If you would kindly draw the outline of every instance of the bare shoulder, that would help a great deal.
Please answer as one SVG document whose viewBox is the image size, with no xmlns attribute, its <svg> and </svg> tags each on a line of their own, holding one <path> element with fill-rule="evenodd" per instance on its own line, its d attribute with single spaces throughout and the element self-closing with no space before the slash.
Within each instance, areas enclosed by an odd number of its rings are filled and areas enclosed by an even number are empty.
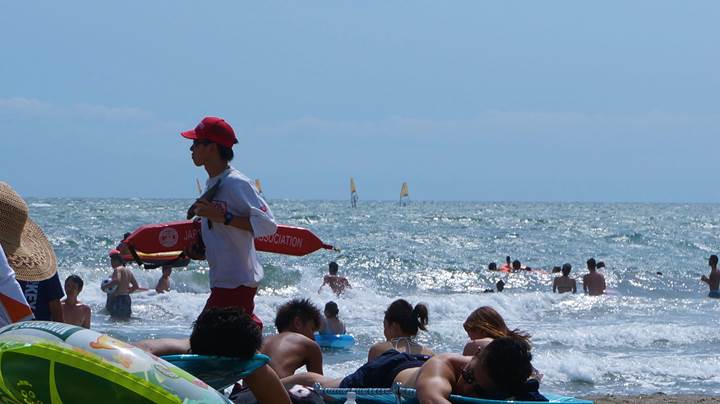
<svg viewBox="0 0 720 404">
<path fill-rule="evenodd" d="M 483 338 L 481 339 L 477 339 L 469 341 L 465 346 L 463 350 L 463 356 L 472 356 L 480 350 L 485 348 L 493 340 L 489 338 Z"/>
<path fill-rule="evenodd" d="M 368 361 L 372 360 L 379 356 L 383 353 L 392 348 L 392 345 L 386 341 L 382 341 L 384 342 L 379 342 L 372 345 L 368 352 Z"/>
</svg>

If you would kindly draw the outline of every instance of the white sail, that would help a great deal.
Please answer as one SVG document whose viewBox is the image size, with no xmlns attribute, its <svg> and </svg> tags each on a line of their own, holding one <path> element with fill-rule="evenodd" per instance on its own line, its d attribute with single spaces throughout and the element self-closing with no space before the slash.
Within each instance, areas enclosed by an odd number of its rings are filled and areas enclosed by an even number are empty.
<svg viewBox="0 0 720 404">
<path fill-rule="evenodd" d="M 358 196 L 356 186 L 354 179 L 351 176 L 350 181 L 351 200 L 351 204 L 352 208 L 357 207 Z"/>
</svg>

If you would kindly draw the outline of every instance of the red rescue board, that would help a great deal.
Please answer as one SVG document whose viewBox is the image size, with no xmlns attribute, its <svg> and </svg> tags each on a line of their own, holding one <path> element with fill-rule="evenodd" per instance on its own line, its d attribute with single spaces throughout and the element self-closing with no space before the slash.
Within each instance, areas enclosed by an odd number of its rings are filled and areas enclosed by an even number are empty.
<svg viewBox="0 0 720 404">
<path fill-rule="evenodd" d="M 123 242 L 138 251 L 147 254 L 174 252 L 180 253 L 195 242 L 200 233 L 200 221 L 185 220 L 165 223 L 144 225 L 132 232 Z M 297 256 L 303 256 L 321 249 L 335 249 L 332 245 L 326 244 L 311 231 L 305 228 L 282 225 L 278 225 L 276 233 L 272 235 L 255 238 L 255 246 L 257 251 L 269 252 Z"/>
</svg>

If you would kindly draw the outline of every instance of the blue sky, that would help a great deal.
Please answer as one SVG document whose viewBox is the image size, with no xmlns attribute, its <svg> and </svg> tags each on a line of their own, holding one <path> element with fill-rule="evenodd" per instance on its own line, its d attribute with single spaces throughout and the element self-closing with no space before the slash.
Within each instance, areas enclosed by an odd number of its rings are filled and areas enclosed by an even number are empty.
<svg viewBox="0 0 720 404">
<path fill-rule="evenodd" d="M 260 178 L 269 198 L 312 199 L 347 199 L 349 176 L 356 178 L 361 199 L 397 199 L 402 181 L 408 181 L 413 200 L 538 201 L 679 201 L 720 202 L 717 178 L 720 147 L 720 2 L 616 1 L 597 2 L 557 1 L 448 2 L 338 1 L 311 2 L 165 1 L 141 2 L 5 2 L 0 13 L 0 178 L 27 196 L 193 197 L 195 178 L 205 179 L 205 173 L 191 164 L 187 142 L 177 135 L 207 115 L 226 117 L 239 136 L 234 165 L 252 178 Z"/>
</svg>

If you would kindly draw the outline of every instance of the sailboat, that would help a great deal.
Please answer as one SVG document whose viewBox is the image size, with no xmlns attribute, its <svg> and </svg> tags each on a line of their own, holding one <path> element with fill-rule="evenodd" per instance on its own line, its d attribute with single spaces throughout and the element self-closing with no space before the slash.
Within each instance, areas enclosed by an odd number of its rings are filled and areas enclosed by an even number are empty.
<svg viewBox="0 0 720 404">
<path fill-rule="evenodd" d="M 400 193 L 400 199 L 399 204 L 402 206 L 406 205 L 409 200 L 409 192 L 407 182 L 403 182 Z"/>
<path fill-rule="evenodd" d="M 350 188 L 351 194 L 350 199 L 352 208 L 357 208 L 358 196 L 355 183 L 354 178 L 350 177 Z"/>
<path fill-rule="evenodd" d="M 264 194 L 263 193 L 261 184 L 259 179 L 255 179 L 255 186 L 257 190 L 259 195 L 264 198 Z"/>
</svg>

